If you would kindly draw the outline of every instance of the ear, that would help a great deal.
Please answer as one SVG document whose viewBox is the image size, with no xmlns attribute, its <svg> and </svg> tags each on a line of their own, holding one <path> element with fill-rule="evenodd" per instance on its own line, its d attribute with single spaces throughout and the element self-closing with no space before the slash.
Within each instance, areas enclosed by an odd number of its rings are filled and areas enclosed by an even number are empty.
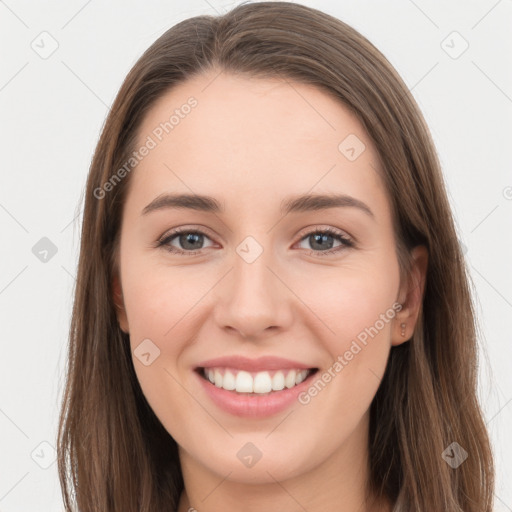
<svg viewBox="0 0 512 512">
<path fill-rule="evenodd" d="M 426 247 L 421 245 L 414 248 L 411 253 L 412 259 L 412 264 L 410 272 L 402 286 L 399 293 L 399 301 L 402 305 L 402 309 L 396 315 L 393 327 L 392 336 L 392 345 L 396 346 L 401 344 L 408 340 L 412 337 L 422 305 L 428 265 L 428 251 Z"/>
<path fill-rule="evenodd" d="M 122 331 L 127 334 L 129 333 L 128 322 L 125 308 L 124 301 L 119 275 L 115 274 L 112 281 L 113 300 L 119 325 Z"/>
</svg>

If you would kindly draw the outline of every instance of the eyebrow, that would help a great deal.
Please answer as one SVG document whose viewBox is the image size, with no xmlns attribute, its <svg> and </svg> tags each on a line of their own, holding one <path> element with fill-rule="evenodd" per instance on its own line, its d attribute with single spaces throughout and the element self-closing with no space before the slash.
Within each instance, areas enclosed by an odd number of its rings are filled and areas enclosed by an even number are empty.
<svg viewBox="0 0 512 512">
<path fill-rule="evenodd" d="M 306 194 L 288 198 L 282 201 L 280 211 L 284 214 L 299 212 L 315 211 L 339 207 L 350 207 L 357 208 L 374 219 L 374 215 L 372 211 L 365 203 L 360 200 L 348 195 L 340 194 L 327 195 L 321 194 Z M 161 194 L 148 204 L 142 211 L 142 216 L 151 212 L 163 209 L 187 209 L 211 213 L 224 213 L 224 206 L 217 200 L 211 196 L 192 194 Z"/>
<path fill-rule="evenodd" d="M 170 194 L 162 194 L 157 197 L 142 210 L 142 216 L 157 210 L 174 208 L 177 209 L 189 209 L 213 213 L 219 213 L 224 211 L 224 209 L 216 199 L 209 196 L 192 194 L 180 194 L 176 195 Z"/>
</svg>

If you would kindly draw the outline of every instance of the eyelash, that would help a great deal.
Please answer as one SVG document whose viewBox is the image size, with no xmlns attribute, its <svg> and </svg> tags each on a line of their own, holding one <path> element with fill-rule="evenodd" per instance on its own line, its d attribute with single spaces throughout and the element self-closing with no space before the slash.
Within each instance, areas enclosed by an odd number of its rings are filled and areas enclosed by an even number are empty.
<svg viewBox="0 0 512 512">
<path fill-rule="evenodd" d="M 354 241 L 335 229 L 329 228 L 318 229 L 318 228 L 305 233 L 299 240 L 299 242 L 314 234 L 324 234 L 329 235 L 341 242 L 340 246 L 323 251 L 309 250 L 308 254 L 318 256 L 328 255 L 336 253 L 344 249 L 355 247 Z M 177 228 L 170 233 L 161 238 L 156 245 L 157 248 L 162 248 L 171 253 L 183 256 L 192 256 L 197 254 L 202 250 L 194 251 L 187 251 L 176 248 L 168 244 L 176 237 L 183 233 L 201 235 L 210 238 L 207 234 L 200 230 L 188 228 Z"/>
</svg>

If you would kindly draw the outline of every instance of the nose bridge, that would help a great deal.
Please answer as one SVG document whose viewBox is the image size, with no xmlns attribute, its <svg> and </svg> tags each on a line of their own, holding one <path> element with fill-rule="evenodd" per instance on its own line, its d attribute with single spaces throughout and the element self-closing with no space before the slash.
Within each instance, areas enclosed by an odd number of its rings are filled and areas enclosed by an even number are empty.
<svg viewBox="0 0 512 512">
<path fill-rule="evenodd" d="M 237 256 L 234 261 L 233 278 L 235 282 L 235 294 L 238 296 L 238 300 L 244 300 L 248 299 L 255 300 L 263 300 L 267 305 L 272 298 L 275 286 L 273 282 L 275 278 L 268 268 L 276 265 L 273 261 L 270 248 L 265 250 L 253 261 L 250 259 L 245 259 L 245 255 L 240 255 L 242 249 L 240 246 L 237 251 Z M 252 250 L 251 248 L 249 254 Z"/>
<path fill-rule="evenodd" d="M 243 336 L 257 336 L 270 327 L 274 328 L 283 327 L 290 320 L 290 313 L 286 289 L 275 275 L 276 262 L 271 248 L 262 246 L 248 236 L 236 249 L 233 259 L 233 267 L 225 286 L 218 291 L 217 304 L 217 320 L 219 327 L 224 328 L 230 327 L 238 331 Z"/>
</svg>

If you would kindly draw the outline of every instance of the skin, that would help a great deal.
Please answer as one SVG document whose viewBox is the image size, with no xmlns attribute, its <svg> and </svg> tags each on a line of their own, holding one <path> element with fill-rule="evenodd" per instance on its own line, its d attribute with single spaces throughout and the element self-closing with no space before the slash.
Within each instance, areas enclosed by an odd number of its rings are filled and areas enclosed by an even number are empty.
<svg viewBox="0 0 512 512">
<path fill-rule="evenodd" d="M 118 274 L 113 282 L 120 326 L 130 336 L 132 351 L 146 338 L 160 349 L 160 355 L 147 367 L 134 355 L 134 366 L 144 394 L 160 421 L 178 443 L 185 484 L 178 511 L 183 512 L 192 506 L 200 512 L 246 510 L 315 511 L 340 510 L 345 512 L 390 510 L 390 503 L 365 499 L 365 487 L 368 477 L 368 440 L 369 408 L 382 377 L 391 347 L 407 341 L 413 333 L 421 303 L 428 256 L 423 246 L 413 249 L 413 269 L 407 280 L 400 282 L 390 204 L 381 178 L 378 154 L 358 120 L 341 103 L 312 86 L 282 80 L 252 79 L 216 71 L 193 78 L 162 96 L 146 116 L 139 130 L 139 144 L 192 95 L 199 103 L 132 171 L 130 187 L 123 213 Z M 225 355 L 272 355 L 296 360 L 320 369 L 319 376 L 349 349 L 352 341 L 398 301 L 403 307 L 307 406 L 297 403 L 285 411 L 265 419 L 241 419 L 219 409 L 204 392 L 193 371 L 199 361 Z M 349 194 L 370 206 L 373 217 L 352 206 L 282 215 L 278 209 L 283 198 L 306 193 Z M 205 194 L 217 198 L 225 207 L 224 214 L 166 208 L 142 215 L 142 209 L 163 192 Z M 206 233 L 201 250 L 185 249 L 176 236 L 171 245 L 190 254 L 173 254 L 155 243 L 174 228 L 184 226 Z M 328 226 L 356 241 L 354 245 L 327 256 L 306 236 Z M 355 134 L 367 147 L 355 161 L 349 161 L 337 147 L 348 134 Z M 264 248 L 262 254 L 250 265 L 236 253 L 237 246 L 250 235 Z M 236 453 L 249 441 L 262 452 L 262 458 L 250 469 L 240 462 Z M 406 323 L 405 336 L 401 335 L 400 323 Z M 332 238 L 333 248 L 341 243 Z"/>
</svg>

